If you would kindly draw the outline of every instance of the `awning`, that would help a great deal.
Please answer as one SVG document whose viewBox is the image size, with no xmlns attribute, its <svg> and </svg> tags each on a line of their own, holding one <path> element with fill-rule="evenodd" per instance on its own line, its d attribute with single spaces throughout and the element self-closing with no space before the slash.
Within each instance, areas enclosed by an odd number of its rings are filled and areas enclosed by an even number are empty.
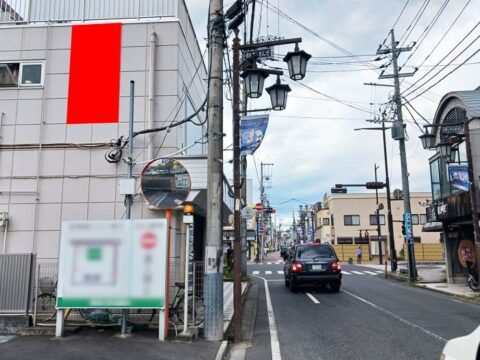
<svg viewBox="0 0 480 360">
<path fill-rule="evenodd" d="M 184 203 L 193 203 L 195 206 L 195 213 L 203 217 L 206 217 L 207 209 L 207 189 L 202 189 L 198 190 L 191 190 Z M 222 214 L 223 220 L 223 225 L 228 225 L 228 218 L 232 213 L 228 207 L 224 202 L 223 204 Z"/>
<path fill-rule="evenodd" d="M 422 226 L 422 231 L 425 232 L 441 232 L 443 231 L 443 227 L 442 222 L 429 222 L 431 223 L 427 223 Z"/>
</svg>

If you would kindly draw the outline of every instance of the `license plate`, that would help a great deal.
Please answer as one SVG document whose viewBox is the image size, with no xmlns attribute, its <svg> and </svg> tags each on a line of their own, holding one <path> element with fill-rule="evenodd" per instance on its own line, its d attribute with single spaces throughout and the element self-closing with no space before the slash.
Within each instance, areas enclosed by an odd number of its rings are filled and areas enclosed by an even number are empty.
<svg viewBox="0 0 480 360">
<path fill-rule="evenodd" d="M 323 270 L 323 266 L 321 265 L 311 265 L 311 269 L 314 270 Z"/>
</svg>

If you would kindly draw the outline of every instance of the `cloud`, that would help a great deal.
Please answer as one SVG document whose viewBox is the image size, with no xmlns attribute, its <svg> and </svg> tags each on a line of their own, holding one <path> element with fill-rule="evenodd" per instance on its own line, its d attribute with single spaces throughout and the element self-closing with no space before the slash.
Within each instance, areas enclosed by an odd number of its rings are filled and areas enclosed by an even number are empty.
<svg viewBox="0 0 480 360">
<path fill-rule="evenodd" d="M 303 28 L 265 8 L 256 7 L 255 35 L 278 35 L 288 38 L 302 36 L 301 48 L 312 54 L 303 83 L 314 89 L 339 99 L 348 100 L 350 104 L 368 111 L 361 111 L 326 98 L 320 94 L 290 82 L 291 89 L 286 109 L 281 112 L 272 112 L 268 129 L 263 143 L 255 155 L 257 166 L 262 162 L 274 163 L 272 185 L 269 194 L 273 202 L 280 203 L 292 198 L 308 203 L 319 202 L 335 183 L 342 182 L 358 183 L 372 180 L 374 163 L 381 165 L 378 176 L 384 180 L 383 149 L 381 131 L 353 131 L 359 127 L 376 126 L 365 122 L 380 105 L 388 100 L 393 88 L 364 86 L 365 82 L 392 84 L 392 80 L 378 80 L 379 70 L 367 70 L 368 66 L 356 62 L 357 58 L 321 58 L 327 56 L 342 56 L 346 54 L 322 40 L 316 34 L 353 53 L 362 55 L 363 60 L 373 60 L 378 46 L 385 40 L 389 44 L 388 33 L 406 2 L 369 0 L 314 0 L 294 1 L 269 1 L 309 30 Z M 451 49 L 477 24 L 480 2 L 472 2 L 442 41 L 438 43 L 466 3 L 451 0 L 435 24 L 431 23 L 444 1 L 432 0 L 404 43 L 409 27 L 423 2 L 410 2 L 395 27 L 395 35 L 403 47 L 420 40 L 428 30 L 428 36 L 411 51 L 402 53 L 398 65 L 404 65 L 402 72 L 410 72 L 431 53 L 415 76 L 403 79 L 401 88 L 405 90 L 414 84 L 438 62 L 445 64 L 457 54 L 480 33 L 479 28 L 452 54 Z M 464 66 L 422 96 L 412 100 L 411 104 L 428 120 L 432 120 L 441 97 L 449 91 L 475 89 L 480 83 L 474 75 L 480 71 L 480 64 Z M 412 117 L 405 108 L 403 113 L 407 126 L 408 139 L 406 143 L 410 191 L 430 191 L 430 177 L 428 159 L 433 153 L 424 150 L 418 140 L 420 131 L 412 121 Z M 388 130 L 387 135 L 387 148 L 392 189 L 402 187 L 398 141 L 393 140 Z M 199 40 L 205 37 L 208 1 L 186 0 Z M 225 145 L 231 144 L 231 104 L 225 99 Z M 291 201 L 279 208 L 279 218 L 291 219 L 291 210 L 298 208 L 298 202 Z M 270 105 L 266 92 L 261 98 L 249 101 L 249 109 L 261 108 Z M 257 177 L 251 156 L 249 160 L 248 176 L 254 180 L 254 186 L 258 188 Z M 479 47 L 476 43 L 453 63 L 458 64 Z M 280 55 L 292 50 L 293 46 L 287 45 L 273 49 Z M 387 59 L 368 62 L 374 67 L 389 63 Z M 438 80 L 454 68 L 449 66 L 434 79 Z M 286 68 L 284 62 L 267 62 L 271 66 Z M 423 124 L 423 120 L 413 111 L 416 120 Z M 266 80 L 267 86 L 276 80 L 272 77 Z M 469 61 L 480 62 L 480 54 Z M 436 68 L 426 79 L 441 69 Z M 258 197 L 258 189 L 254 189 L 254 196 Z M 391 65 L 384 73 L 391 73 Z M 441 61 L 444 56 L 450 53 L 449 57 Z M 227 7 L 232 1 L 224 1 Z M 339 64 L 349 61 L 353 64 Z"/>
</svg>

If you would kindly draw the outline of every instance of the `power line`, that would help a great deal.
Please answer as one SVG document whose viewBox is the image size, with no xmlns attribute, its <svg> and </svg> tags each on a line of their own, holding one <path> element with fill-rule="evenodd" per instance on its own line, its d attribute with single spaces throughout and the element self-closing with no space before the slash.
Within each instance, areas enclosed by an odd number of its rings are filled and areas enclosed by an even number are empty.
<svg viewBox="0 0 480 360">
<path fill-rule="evenodd" d="M 355 54 L 345 49 L 333 42 L 327 39 L 319 34 L 293 18 L 279 9 L 273 5 L 267 3 L 267 6 L 274 10 L 278 14 L 287 20 L 313 35 L 338 50 L 342 53 L 358 59 L 358 62 L 367 62 L 360 56 Z"/>
<path fill-rule="evenodd" d="M 448 67 L 444 67 L 436 73 L 423 83 L 412 90 L 404 96 L 406 97 L 421 89 L 424 86 L 431 81 Z M 472 46 L 480 37 L 480 34 L 458 54 L 447 64 L 450 64 L 460 56 Z M 462 65 L 472 58 L 475 53 L 469 57 L 458 66 L 449 73 L 450 74 L 458 69 Z M 417 81 L 414 85 L 417 84 L 431 72 L 436 68 L 434 67 L 431 69 Z M 464 38 L 460 43 L 456 45 L 452 51 L 456 49 L 461 42 L 463 42 Z M 450 51 L 441 61 L 442 61 L 451 53 Z M 434 86 L 430 86 L 427 90 L 423 91 L 422 94 L 429 89 L 430 89 Z M 474 30 L 480 23 L 480 21 L 475 25 Z M 410 87 L 404 91 L 407 91 L 412 87 L 411 85 Z M 471 33 L 472 32 L 468 32 L 467 36 Z M 438 85 L 438 82 L 434 83 Z M 443 80 L 445 78 L 445 77 L 441 79 Z M 418 94 L 415 98 L 419 96 Z"/>
<path fill-rule="evenodd" d="M 416 46 L 400 68 L 404 67 L 406 63 L 410 60 L 415 53 L 423 42 L 433 28 L 441 15 L 444 11 L 446 7 L 449 2 L 449 0 L 445 0 L 441 7 L 440 8 L 435 15 L 431 22 L 427 26 L 424 30 L 416 44 Z"/>
<path fill-rule="evenodd" d="M 464 63 L 462 63 L 448 73 L 425 90 L 418 94 L 414 97 L 409 100 L 412 101 L 420 96 L 424 93 L 438 84 L 442 81 L 447 77 L 460 68 L 463 64 Z M 480 47 L 479 49 L 469 56 L 464 62 L 465 63 L 479 52 L 480 52 Z"/>
<path fill-rule="evenodd" d="M 447 54 L 433 67 L 426 73 L 415 82 L 406 89 L 405 88 L 405 92 L 415 86 L 438 66 L 463 43 L 472 32 L 480 25 L 480 20 L 454 47 L 454 48 L 447 52 Z M 478 38 L 478 35 L 477 38 L 473 41 L 459 54 L 447 64 L 450 64 L 472 45 Z M 414 92 L 420 88 L 420 86 L 418 86 L 418 87 L 405 96 L 407 96 Z M 425 83 L 426 83 L 436 76 L 435 74 L 431 79 L 426 81 Z M 445 67 L 444 68 L 439 71 L 442 71 Z M 422 86 L 425 84 L 421 85 Z"/>
<path fill-rule="evenodd" d="M 424 0 L 424 2 L 411 22 L 398 42 L 401 43 L 401 47 L 404 47 L 403 46 L 408 39 L 418 22 L 422 16 L 425 10 L 430 2 L 430 0 Z M 405 36 L 405 38 L 402 43 L 402 39 L 404 38 Z"/>
<path fill-rule="evenodd" d="M 407 0 L 401 11 L 396 20 L 392 26 L 391 28 L 394 29 L 399 20 L 404 12 L 406 8 L 409 3 L 410 0 Z M 385 42 L 388 37 L 388 35 L 383 42 L 384 45 L 385 43 Z"/>
<path fill-rule="evenodd" d="M 438 47 L 443 40 L 458 20 L 471 1 L 472 0 L 468 0 L 464 7 L 461 10 L 449 27 L 442 36 L 439 40 L 433 47 L 431 51 L 425 58 L 418 67 L 420 69 L 428 58 L 429 58 Z"/>
</svg>

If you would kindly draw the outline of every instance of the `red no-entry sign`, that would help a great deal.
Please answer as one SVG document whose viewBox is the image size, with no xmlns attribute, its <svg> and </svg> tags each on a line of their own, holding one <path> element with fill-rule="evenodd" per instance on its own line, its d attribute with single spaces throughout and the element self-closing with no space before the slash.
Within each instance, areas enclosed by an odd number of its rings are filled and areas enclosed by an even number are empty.
<svg viewBox="0 0 480 360">
<path fill-rule="evenodd" d="M 258 203 L 255 205 L 255 209 L 258 213 L 259 212 L 263 211 L 263 207 L 262 203 Z"/>
</svg>

